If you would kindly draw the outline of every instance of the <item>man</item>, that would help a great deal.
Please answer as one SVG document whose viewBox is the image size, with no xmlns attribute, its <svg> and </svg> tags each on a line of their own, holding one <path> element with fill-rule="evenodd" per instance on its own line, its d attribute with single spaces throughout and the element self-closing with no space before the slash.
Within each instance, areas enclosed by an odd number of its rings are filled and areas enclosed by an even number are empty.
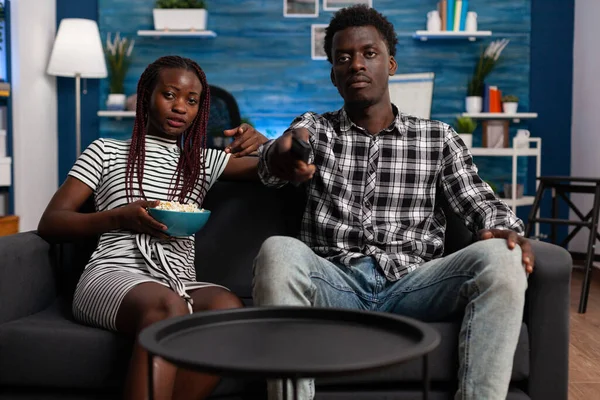
<svg viewBox="0 0 600 400">
<path fill-rule="evenodd" d="M 403 114 L 389 101 L 388 78 L 396 72 L 395 48 L 397 41 L 393 26 L 379 12 L 364 6 L 354 6 L 336 12 L 327 29 L 324 48 L 332 65 L 331 80 L 345 101 L 342 110 L 321 115 L 308 112 L 297 118 L 279 139 L 265 143 L 260 149 L 259 175 L 265 184 L 278 186 L 291 182 L 304 182 L 308 198 L 299 238 L 271 237 L 264 242 L 255 261 L 253 294 L 256 304 L 261 306 L 282 305 L 350 308 L 396 313 L 427 321 L 437 321 L 464 315 L 459 338 L 459 383 L 456 399 L 506 399 L 522 317 L 528 273 L 533 271 L 534 259 L 529 243 L 521 236 L 523 224 L 480 178 L 469 151 L 449 125 Z M 479 240 L 461 251 L 442 258 L 446 218 L 435 202 L 437 194 L 442 195 Z M 291 150 L 293 136 L 310 143 L 310 156 L 307 163 L 298 159 Z M 315 390 L 311 381 L 304 381 L 300 387 L 301 399 L 312 399 Z M 269 389 L 272 398 L 282 398 L 281 386 L 270 382 Z"/>
</svg>

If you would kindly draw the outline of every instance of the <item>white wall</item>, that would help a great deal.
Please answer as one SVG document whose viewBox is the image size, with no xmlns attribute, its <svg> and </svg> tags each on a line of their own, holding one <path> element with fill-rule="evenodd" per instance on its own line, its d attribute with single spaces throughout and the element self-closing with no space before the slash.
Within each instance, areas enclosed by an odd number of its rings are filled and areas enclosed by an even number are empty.
<svg viewBox="0 0 600 400">
<path fill-rule="evenodd" d="M 600 48 L 597 41 L 600 36 L 600 25 L 597 20 L 600 15 L 600 0 L 575 0 L 574 60 L 573 109 L 571 176 L 587 176 L 600 178 Z M 571 250 L 578 251 L 586 251 L 589 231 L 585 227 L 571 242 Z M 585 215 L 592 207 L 592 195 L 584 195 L 572 194 L 571 199 Z M 600 254 L 600 247 L 597 242 L 596 252 Z M 577 216 L 572 213 L 571 218 L 576 220 Z"/>
<path fill-rule="evenodd" d="M 57 109 L 57 100 L 56 79 L 47 75 L 46 70 L 56 30 L 56 0 L 20 0 L 11 2 L 11 34 L 13 125 L 14 194 L 15 212 L 20 218 L 20 231 L 35 229 L 48 202 L 57 188 L 58 176 Z"/>
</svg>

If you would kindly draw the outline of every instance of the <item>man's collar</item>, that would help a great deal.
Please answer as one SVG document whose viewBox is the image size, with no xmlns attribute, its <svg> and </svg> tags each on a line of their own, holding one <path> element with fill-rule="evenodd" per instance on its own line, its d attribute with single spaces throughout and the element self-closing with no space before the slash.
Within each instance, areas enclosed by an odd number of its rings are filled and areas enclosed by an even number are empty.
<svg viewBox="0 0 600 400">
<path fill-rule="evenodd" d="M 395 128 L 399 135 L 403 135 L 407 131 L 405 118 L 395 105 L 392 104 L 393 111 L 395 116 L 394 120 L 390 126 L 382 131 L 388 133 L 393 133 L 394 129 Z M 340 128 L 340 132 L 346 132 L 352 128 L 353 126 L 357 129 L 366 132 L 366 130 L 352 122 L 347 113 L 344 106 L 339 110 Z"/>
</svg>

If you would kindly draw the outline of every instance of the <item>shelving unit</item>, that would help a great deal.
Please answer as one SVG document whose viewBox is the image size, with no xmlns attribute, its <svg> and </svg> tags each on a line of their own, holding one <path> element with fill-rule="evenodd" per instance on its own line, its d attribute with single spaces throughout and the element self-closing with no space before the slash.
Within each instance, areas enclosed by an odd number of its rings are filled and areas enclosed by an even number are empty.
<svg viewBox="0 0 600 400">
<path fill-rule="evenodd" d="M 474 147 L 469 149 L 473 156 L 487 156 L 512 157 L 512 175 L 511 184 L 512 192 L 509 198 L 502 199 L 515 213 L 517 207 L 522 206 L 532 205 L 534 201 L 535 196 L 525 196 L 517 198 L 517 159 L 521 156 L 532 156 L 536 157 L 536 176 L 541 176 L 541 138 L 529 138 L 518 142 L 519 144 L 526 143 L 526 147 L 515 147 L 516 143 L 513 142 L 513 147 L 509 148 L 480 148 Z M 539 224 L 535 224 L 535 235 L 539 238 Z M 536 180 L 536 191 L 539 184 Z"/>
<path fill-rule="evenodd" d="M 135 116 L 135 111 L 118 111 L 102 110 L 97 112 L 98 117 L 114 118 L 118 119 L 125 118 L 134 118 Z"/>
<path fill-rule="evenodd" d="M 474 41 L 478 38 L 488 37 L 492 35 L 492 31 L 477 31 L 473 32 L 459 31 L 444 31 L 432 32 L 425 30 L 417 30 L 413 35 L 413 39 L 418 39 L 422 41 L 432 40 L 447 39 L 466 39 L 470 41 Z"/>
<path fill-rule="evenodd" d="M 513 114 L 503 113 L 492 113 L 488 112 L 484 113 L 468 113 L 467 112 L 460 114 L 464 117 L 469 117 L 473 119 L 484 120 L 512 120 L 517 123 L 522 119 L 534 119 L 538 117 L 538 113 L 517 113 Z"/>
<path fill-rule="evenodd" d="M 6 124 L 3 128 L 6 132 L 6 157 L 0 157 L 0 196 L 5 196 L 4 209 L 0 209 L 0 224 L 8 221 L 10 228 L 8 232 L 2 232 L 2 234 L 18 232 L 18 217 L 13 215 L 15 211 L 14 202 L 14 174 L 13 167 L 14 163 L 12 146 L 13 142 L 12 103 L 12 88 L 10 84 L 12 78 L 11 57 L 11 1 L 3 1 L 4 7 L 4 27 L 2 49 L 5 54 L 5 66 L 6 76 L 1 77 L 6 81 L 0 84 L 0 107 L 4 108 Z"/>
<path fill-rule="evenodd" d="M 164 37 L 177 37 L 200 38 L 213 38 L 217 36 L 215 32 L 210 30 L 200 31 L 168 31 L 146 30 L 138 30 L 137 33 L 138 36 L 147 37 L 153 37 L 157 38 Z"/>
<path fill-rule="evenodd" d="M 12 157 L 0 157 L 0 187 L 10 187 L 12 184 L 11 170 L 12 164 Z"/>
</svg>

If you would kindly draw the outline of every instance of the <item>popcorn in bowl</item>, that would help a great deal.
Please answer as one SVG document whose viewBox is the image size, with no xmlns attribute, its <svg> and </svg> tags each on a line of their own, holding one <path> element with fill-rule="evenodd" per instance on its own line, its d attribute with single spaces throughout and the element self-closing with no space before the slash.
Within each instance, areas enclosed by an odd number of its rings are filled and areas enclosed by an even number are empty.
<svg viewBox="0 0 600 400">
<path fill-rule="evenodd" d="M 206 211 L 202 208 L 198 208 L 195 204 L 183 204 L 176 201 L 160 201 L 158 205 L 154 208 L 160 210 L 172 211 L 183 212 L 196 213 Z"/>
</svg>

